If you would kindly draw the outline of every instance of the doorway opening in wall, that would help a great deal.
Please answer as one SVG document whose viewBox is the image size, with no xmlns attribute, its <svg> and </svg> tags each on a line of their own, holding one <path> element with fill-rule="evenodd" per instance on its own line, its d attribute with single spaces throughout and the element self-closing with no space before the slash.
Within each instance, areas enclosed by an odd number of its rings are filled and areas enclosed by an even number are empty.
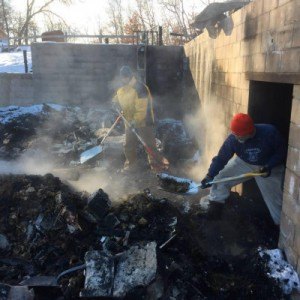
<svg viewBox="0 0 300 300">
<path fill-rule="evenodd" d="M 257 81 L 250 81 L 249 100 L 248 112 L 256 123 L 265 123 L 274 125 L 282 135 L 287 146 L 288 143 L 290 120 L 291 116 L 291 112 L 293 89 L 293 84 L 280 83 Z M 255 180 L 251 180 L 243 184 L 243 196 L 251 198 L 255 200 L 257 204 L 263 204 L 263 200 L 260 192 L 256 184 Z"/>
</svg>

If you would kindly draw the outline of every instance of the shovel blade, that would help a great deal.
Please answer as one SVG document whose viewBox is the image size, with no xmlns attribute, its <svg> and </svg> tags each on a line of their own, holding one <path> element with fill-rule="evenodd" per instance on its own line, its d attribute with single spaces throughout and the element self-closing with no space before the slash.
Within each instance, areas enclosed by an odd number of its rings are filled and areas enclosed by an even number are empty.
<svg viewBox="0 0 300 300">
<path fill-rule="evenodd" d="M 103 152 L 103 147 L 98 145 L 92 148 L 81 153 L 80 158 L 80 163 L 82 164 L 93 158 Z"/>
<path fill-rule="evenodd" d="M 157 174 L 159 184 L 163 190 L 167 191 L 171 193 L 181 194 L 188 195 L 193 195 L 198 193 L 199 191 L 199 185 L 195 182 L 189 179 L 177 177 L 175 176 L 169 175 L 165 173 L 164 173 Z"/>
</svg>

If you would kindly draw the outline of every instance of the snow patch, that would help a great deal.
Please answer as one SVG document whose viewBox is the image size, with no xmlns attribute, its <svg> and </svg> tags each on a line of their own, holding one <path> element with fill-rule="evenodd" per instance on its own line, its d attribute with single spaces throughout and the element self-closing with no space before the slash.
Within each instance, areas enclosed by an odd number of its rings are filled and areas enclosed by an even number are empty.
<svg viewBox="0 0 300 300">
<path fill-rule="evenodd" d="M 4 53 L 0 53 L 0 73 L 25 73 L 25 69 L 24 62 L 23 53 L 21 50 L 20 52 Z M 28 70 L 32 70 L 32 61 L 31 52 L 29 51 L 28 50 L 27 55 Z"/>
<path fill-rule="evenodd" d="M 299 278 L 297 273 L 292 266 L 285 261 L 283 255 L 282 251 L 279 249 L 265 250 L 259 249 L 259 253 L 260 257 L 264 258 L 268 257 L 268 266 L 270 271 L 267 275 L 277 280 L 283 291 L 285 295 L 291 294 L 294 289 L 300 292 L 300 285 Z"/>
<path fill-rule="evenodd" d="M 44 104 L 35 104 L 37 105 L 25 106 L 12 106 L 0 107 L 0 123 L 5 124 L 11 122 L 15 119 L 20 117 L 20 116 L 28 114 L 33 115 L 37 115 L 43 113 L 44 113 Z M 54 104 L 45 104 L 55 110 L 60 111 L 64 108 L 62 105 Z"/>
<path fill-rule="evenodd" d="M 22 115 L 30 114 L 32 115 L 36 115 L 40 114 L 43 110 L 43 105 L 39 104 L 40 105 L 34 105 L 25 107 L 11 106 L 0 108 L 0 123 L 4 124 L 8 123 L 21 116 Z"/>
</svg>

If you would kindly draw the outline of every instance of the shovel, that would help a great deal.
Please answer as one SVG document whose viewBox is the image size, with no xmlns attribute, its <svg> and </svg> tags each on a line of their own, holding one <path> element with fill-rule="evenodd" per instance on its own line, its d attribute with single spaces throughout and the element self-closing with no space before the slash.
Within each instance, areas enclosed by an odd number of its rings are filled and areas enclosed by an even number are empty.
<svg viewBox="0 0 300 300">
<path fill-rule="evenodd" d="M 195 182 L 190 179 L 182 178 L 169 175 L 165 173 L 161 173 L 157 175 L 159 180 L 159 184 L 163 190 L 173 193 L 191 195 L 197 194 L 199 191 L 199 189 L 203 189 L 202 184 Z M 258 176 L 265 176 L 267 173 L 250 172 L 241 175 L 230 177 L 225 178 L 217 180 L 213 180 L 207 184 L 212 184 L 223 183 L 237 180 L 241 179 L 252 178 Z"/>
<path fill-rule="evenodd" d="M 101 153 L 102 153 L 103 149 L 103 147 L 102 146 L 104 142 L 109 135 L 117 124 L 121 118 L 119 115 L 118 117 L 106 134 L 103 138 L 100 144 L 96 146 L 81 153 L 80 158 L 80 163 L 83 164 Z"/>
<path fill-rule="evenodd" d="M 142 138 L 137 132 L 135 128 L 129 123 L 120 110 L 116 108 L 116 110 L 121 118 L 122 118 L 124 122 L 134 134 L 143 146 L 145 150 L 156 162 L 158 167 L 165 169 L 168 169 L 169 165 L 169 164 L 168 160 L 164 157 L 160 158 L 145 142 Z"/>
</svg>

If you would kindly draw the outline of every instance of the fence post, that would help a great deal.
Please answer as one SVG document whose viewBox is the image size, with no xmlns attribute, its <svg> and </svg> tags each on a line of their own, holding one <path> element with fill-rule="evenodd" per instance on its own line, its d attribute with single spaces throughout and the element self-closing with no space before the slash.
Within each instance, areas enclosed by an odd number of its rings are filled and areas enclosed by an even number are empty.
<svg viewBox="0 0 300 300">
<path fill-rule="evenodd" d="M 27 54 L 27 50 L 23 50 L 24 65 L 25 67 L 25 73 L 28 73 L 28 69 Z"/>
<path fill-rule="evenodd" d="M 158 39 L 158 45 L 161 46 L 163 45 L 162 36 L 162 26 L 159 26 Z"/>
</svg>

